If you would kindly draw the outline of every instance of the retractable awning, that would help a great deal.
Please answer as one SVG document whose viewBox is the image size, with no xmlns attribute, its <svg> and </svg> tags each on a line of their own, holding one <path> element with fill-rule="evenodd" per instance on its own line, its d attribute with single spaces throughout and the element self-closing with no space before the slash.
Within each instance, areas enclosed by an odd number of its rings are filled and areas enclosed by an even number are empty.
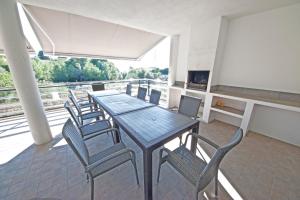
<svg viewBox="0 0 300 200">
<path fill-rule="evenodd" d="M 142 56 L 162 40 L 164 36 L 136 29 L 102 21 L 81 16 L 59 11 L 44 8 L 28 5 L 24 5 L 27 16 L 36 34 L 44 52 L 51 54 L 53 53 L 58 56 L 72 56 L 95 57 L 101 57 L 123 59 L 131 59 L 136 60 Z"/>
</svg>

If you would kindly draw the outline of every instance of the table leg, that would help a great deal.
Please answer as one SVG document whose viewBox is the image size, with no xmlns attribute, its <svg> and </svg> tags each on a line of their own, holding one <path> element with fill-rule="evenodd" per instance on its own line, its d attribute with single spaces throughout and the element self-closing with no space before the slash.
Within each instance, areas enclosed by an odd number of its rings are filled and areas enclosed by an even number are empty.
<svg viewBox="0 0 300 200">
<path fill-rule="evenodd" d="M 118 135 L 121 133 L 117 133 L 115 132 L 113 135 L 114 143 L 117 144 L 115 143 L 120 143 L 120 137 L 122 136 Z M 119 132 L 121 132 L 120 131 L 119 127 L 117 123 L 116 124 L 114 120 L 113 122 L 113 127 L 119 130 Z"/>
<path fill-rule="evenodd" d="M 147 200 L 151 200 L 153 199 L 152 182 L 152 151 L 146 150 L 144 151 L 143 152 L 143 156 L 144 174 L 144 199 Z"/>
<path fill-rule="evenodd" d="M 197 145 L 197 138 L 192 137 L 191 144 L 191 151 L 194 153 L 196 153 Z M 192 130 L 192 132 L 198 134 L 199 132 L 199 124 L 198 122 L 197 126 L 195 126 Z"/>
</svg>

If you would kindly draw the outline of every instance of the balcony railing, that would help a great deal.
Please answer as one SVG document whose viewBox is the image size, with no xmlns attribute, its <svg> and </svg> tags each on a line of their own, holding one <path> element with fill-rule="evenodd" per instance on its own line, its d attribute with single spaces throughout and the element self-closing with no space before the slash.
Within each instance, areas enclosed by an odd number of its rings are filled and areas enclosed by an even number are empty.
<svg viewBox="0 0 300 200">
<path fill-rule="evenodd" d="M 48 110 L 54 109 L 62 107 L 64 102 L 68 99 L 68 90 L 70 89 L 75 90 L 76 95 L 79 97 L 87 97 L 87 91 L 92 91 L 91 84 L 98 83 L 105 83 L 105 89 L 114 89 L 125 93 L 127 83 L 132 83 L 132 95 L 137 95 L 137 89 L 139 86 L 144 87 L 148 89 L 148 95 L 150 95 L 151 89 L 156 89 L 162 91 L 161 100 L 163 102 L 167 100 L 167 82 L 148 79 L 135 79 L 133 80 L 127 80 L 105 81 L 81 82 L 72 82 L 55 84 L 47 85 L 40 85 L 39 88 L 41 96 L 45 109 Z M 23 111 L 16 92 L 15 88 L 0 88 L 0 117 L 7 117 L 16 115 L 23 114 Z"/>
</svg>

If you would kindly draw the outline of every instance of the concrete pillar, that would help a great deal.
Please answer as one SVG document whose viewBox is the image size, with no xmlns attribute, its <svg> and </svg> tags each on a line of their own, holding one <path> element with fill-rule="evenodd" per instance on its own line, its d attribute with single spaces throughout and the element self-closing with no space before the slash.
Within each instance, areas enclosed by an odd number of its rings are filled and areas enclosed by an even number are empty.
<svg viewBox="0 0 300 200">
<path fill-rule="evenodd" d="M 177 69 L 178 51 L 179 39 L 179 35 L 175 35 L 171 37 L 170 46 L 170 51 L 169 72 L 168 81 L 168 85 L 171 86 L 175 84 L 176 74 Z"/>
<path fill-rule="evenodd" d="M 42 144 L 51 141 L 52 137 L 47 119 L 45 114 L 34 74 L 26 48 L 25 38 L 22 30 L 18 12 L 17 5 L 15 0 L 0 0 L 0 38 L 4 46 L 4 51 L 7 58 L 16 90 L 29 125 L 35 144 Z"/>
</svg>

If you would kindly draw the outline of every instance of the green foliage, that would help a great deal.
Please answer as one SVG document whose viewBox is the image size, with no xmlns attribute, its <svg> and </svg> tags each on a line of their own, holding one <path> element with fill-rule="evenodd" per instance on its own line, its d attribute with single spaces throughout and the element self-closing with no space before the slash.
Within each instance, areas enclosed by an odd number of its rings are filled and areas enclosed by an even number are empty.
<svg viewBox="0 0 300 200">
<path fill-rule="evenodd" d="M 107 80 L 116 80 L 120 79 L 120 72 L 118 68 L 116 68 L 112 62 L 107 62 L 105 63 L 105 67 L 104 72 L 105 70 Z"/>
<path fill-rule="evenodd" d="M 131 78 L 136 79 L 141 78 L 145 78 L 146 72 L 146 70 L 142 68 L 134 68 L 130 67 L 129 72 L 127 74 L 126 78 L 129 79 Z"/>
<path fill-rule="evenodd" d="M 43 61 L 37 58 L 34 58 L 32 61 L 32 66 L 34 70 L 36 79 L 40 81 L 47 81 L 51 80 L 52 76 L 52 72 L 53 64 L 48 61 Z"/>
<path fill-rule="evenodd" d="M 144 78 L 155 79 L 163 75 L 168 75 L 168 68 L 165 69 L 153 68 L 145 70 L 144 68 L 130 68 L 129 72 L 120 72 L 118 68 L 114 64 L 105 59 L 72 58 L 68 59 L 64 58 L 59 58 L 55 60 L 46 59 L 42 60 L 37 57 L 37 58 L 32 59 L 32 66 L 35 73 L 36 79 L 40 82 L 65 82 L 88 81 L 113 80 L 123 79 L 127 79 L 134 78 L 132 79 Z M 4 56 L 0 56 L 0 87 L 12 87 L 13 84 L 9 70 L 8 64 Z"/>
<path fill-rule="evenodd" d="M 0 87 L 12 87 L 13 85 L 12 77 L 11 76 L 6 58 L 4 56 L 0 56 Z"/>
<path fill-rule="evenodd" d="M 142 68 L 134 68 L 130 67 L 129 71 L 126 76 L 126 79 L 130 79 L 131 78 L 135 79 L 139 78 L 156 79 L 160 77 L 162 75 L 168 75 L 168 68 L 163 69 L 155 68 L 146 69 Z"/>
<path fill-rule="evenodd" d="M 127 75 L 127 72 L 120 72 L 120 78 L 121 80 L 126 79 Z"/>
<path fill-rule="evenodd" d="M 92 63 L 88 63 L 84 68 L 83 70 L 83 74 L 84 80 L 89 81 L 103 80 L 104 76 L 99 69 L 100 68 L 98 68 L 94 65 Z"/>
<path fill-rule="evenodd" d="M 53 82 L 67 82 L 69 80 L 69 76 L 68 72 L 69 73 L 66 69 L 63 61 L 61 60 L 59 60 L 54 63 L 53 64 L 52 72 L 51 75 L 52 73 L 52 78 L 51 78 Z"/>
<path fill-rule="evenodd" d="M 1 69 L 0 73 L 2 70 L 2 72 L 7 71 L 9 72 L 9 69 L 7 61 L 5 57 L 0 55 L 0 71 Z"/>
<path fill-rule="evenodd" d="M 169 68 L 163 68 L 165 69 L 160 69 L 161 76 L 162 75 L 168 75 L 169 71 Z"/>
<path fill-rule="evenodd" d="M 3 72 L 1 73 L 0 74 L 0 87 L 11 87 L 13 86 L 13 82 L 11 76 L 12 75 L 8 72 Z"/>
</svg>

